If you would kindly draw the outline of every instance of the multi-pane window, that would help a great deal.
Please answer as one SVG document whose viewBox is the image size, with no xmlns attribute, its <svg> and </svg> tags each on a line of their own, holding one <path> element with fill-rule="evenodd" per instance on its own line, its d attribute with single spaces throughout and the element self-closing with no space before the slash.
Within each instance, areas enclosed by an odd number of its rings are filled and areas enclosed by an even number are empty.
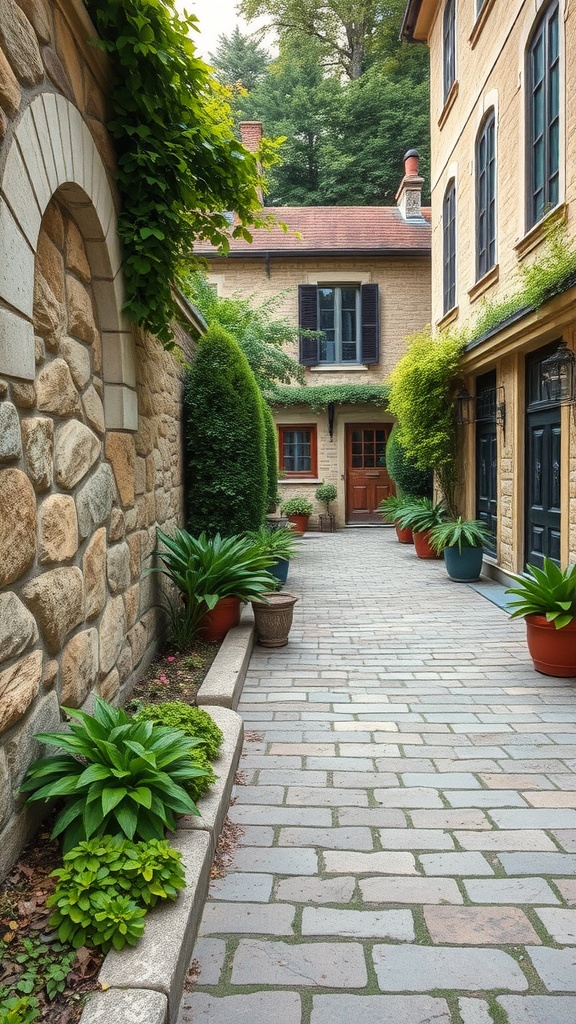
<svg viewBox="0 0 576 1024">
<path fill-rule="evenodd" d="M 445 102 L 456 79 L 456 15 L 455 0 L 446 0 L 446 4 L 444 12 L 443 29 L 443 96 Z"/>
<path fill-rule="evenodd" d="M 528 191 L 528 221 L 530 227 L 541 219 L 548 209 L 553 208 L 559 201 L 559 125 L 560 109 L 559 88 L 560 84 L 559 17 L 558 1 L 554 1 L 547 9 L 529 46 L 527 71 L 528 79 L 528 133 L 530 177 Z"/>
<path fill-rule="evenodd" d="M 315 425 L 280 425 L 278 429 L 279 433 L 279 468 L 287 476 L 306 476 L 315 477 L 317 473 L 317 456 L 316 429 Z"/>
<path fill-rule="evenodd" d="M 319 341 L 319 363 L 340 363 L 359 362 L 360 358 L 359 348 L 360 328 L 360 291 L 358 287 L 351 286 L 331 287 L 318 286 L 318 328 L 323 334 Z"/>
<path fill-rule="evenodd" d="M 443 226 L 443 312 L 446 313 L 456 305 L 456 190 L 455 181 L 451 180 L 447 188 L 443 202 L 442 220 Z"/>
<path fill-rule="evenodd" d="M 476 151 L 476 274 L 478 280 L 496 264 L 496 165 L 495 142 L 495 113 L 493 109 L 484 121 L 477 138 Z"/>
</svg>

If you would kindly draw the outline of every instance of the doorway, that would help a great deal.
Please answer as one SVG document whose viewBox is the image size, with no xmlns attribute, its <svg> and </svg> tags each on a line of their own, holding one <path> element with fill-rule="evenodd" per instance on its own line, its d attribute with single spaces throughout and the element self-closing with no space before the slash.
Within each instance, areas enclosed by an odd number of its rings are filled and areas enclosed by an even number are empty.
<svg viewBox="0 0 576 1024">
<path fill-rule="evenodd" d="M 346 429 L 346 520 L 349 525 L 382 524 L 382 517 L 378 514 L 377 509 L 381 501 L 395 492 L 394 485 L 386 469 L 385 454 L 387 442 L 393 423 L 385 424 L 347 424 Z"/>
<path fill-rule="evenodd" d="M 498 464 L 497 459 L 496 373 L 493 371 L 478 378 L 476 384 L 476 517 L 485 524 L 490 533 L 491 539 L 485 546 L 485 550 L 490 554 L 496 555 L 497 503 Z"/>
<path fill-rule="evenodd" d="M 526 364 L 526 508 L 525 562 L 541 567 L 545 556 L 560 565 L 561 511 L 561 409 L 559 404 L 548 399 L 542 364 L 553 348 L 557 347 L 557 342 L 551 347 L 541 350 L 528 358 Z"/>
</svg>

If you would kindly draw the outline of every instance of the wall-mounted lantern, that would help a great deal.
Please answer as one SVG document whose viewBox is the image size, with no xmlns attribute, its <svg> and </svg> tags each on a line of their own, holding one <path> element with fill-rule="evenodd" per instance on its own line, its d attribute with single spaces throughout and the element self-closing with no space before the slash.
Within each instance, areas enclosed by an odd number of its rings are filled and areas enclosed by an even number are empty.
<svg viewBox="0 0 576 1024">
<path fill-rule="evenodd" d="M 506 406 L 504 385 L 496 388 L 492 387 L 484 389 L 476 396 L 471 396 L 466 387 L 462 387 L 458 393 L 456 402 L 457 412 L 457 425 L 467 425 L 482 421 L 493 420 L 505 430 L 506 420 Z"/>
<path fill-rule="evenodd" d="M 574 403 L 576 399 L 576 356 L 568 347 L 566 341 L 561 341 L 556 350 L 544 360 L 541 365 L 542 384 L 543 394 L 546 400 L 557 404 Z"/>
</svg>

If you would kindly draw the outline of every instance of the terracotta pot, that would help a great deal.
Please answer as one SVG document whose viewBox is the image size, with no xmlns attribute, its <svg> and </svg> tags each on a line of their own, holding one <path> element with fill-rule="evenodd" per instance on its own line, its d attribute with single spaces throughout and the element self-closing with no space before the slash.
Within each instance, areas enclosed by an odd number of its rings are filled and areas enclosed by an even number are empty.
<svg viewBox="0 0 576 1024">
<path fill-rule="evenodd" d="M 440 555 L 430 546 L 428 538 L 429 538 L 430 530 L 422 532 L 413 531 L 413 537 L 416 553 L 418 558 L 425 559 L 439 559 Z"/>
<path fill-rule="evenodd" d="M 304 534 L 307 528 L 309 516 L 297 515 L 288 515 L 287 518 L 289 522 L 293 524 L 295 528 L 293 532 L 300 534 Z"/>
<path fill-rule="evenodd" d="M 400 527 L 398 523 L 394 523 L 398 541 L 403 544 L 414 544 L 412 529 L 408 527 L 404 528 Z"/>
<path fill-rule="evenodd" d="M 230 629 L 238 625 L 240 621 L 240 601 L 238 597 L 233 596 L 220 599 L 213 609 L 206 612 L 200 621 L 199 632 L 201 639 L 211 642 L 220 642 Z"/>
<path fill-rule="evenodd" d="M 552 676 L 565 677 L 571 677 L 576 676 L 576 619 L 561 629 L 556 629 L 553 622 L 548 622 L 544 615 L 528 615 L 526 619 L 528 649 L 534 663 L 534 668 L 540 673 Z"/>
<path fill-rule="evenodd" d="M 294 594 L 285 591 L 267 594 L 267 604 L 263 601 L 251 601 L 254 614 L 257 641 L 261 646 L 270 647 L 278 647 L 285 646 L 288 642 L 289 633 L 292 623 L 294 605 L 298 599 Z"/>
</svg>

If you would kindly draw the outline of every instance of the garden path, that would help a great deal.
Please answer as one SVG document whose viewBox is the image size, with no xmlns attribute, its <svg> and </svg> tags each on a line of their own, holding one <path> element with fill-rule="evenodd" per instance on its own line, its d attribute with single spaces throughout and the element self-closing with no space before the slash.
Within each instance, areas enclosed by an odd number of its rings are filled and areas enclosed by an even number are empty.
<svg viewBox="0 0 576 1024">
<path fill-rule="evenodd" d="M 364 1024 L 570 1024 L 576 1021 L 576 852 L 576 689 L 573 681 L 548 678 L 534 672 L 525 647 L 524 626 L 468 586 L 449 582 L 442 563 L 417 561 L 412 548 L 397 544 L 393 531 L 384 529 L 308 535 L 292 568 L 288 587 L 300 595 L 289 645 L 275 652 L 255 647 L 240 707 L 248 734 L 230 818 L 245 830 L 230 867 L 212 884 L 194 954 L 201 972 L 193 992 L 185 992 L 178 1022 L 218 1024 L 346 1024 L 360 1018 Z"/>
</svg>

